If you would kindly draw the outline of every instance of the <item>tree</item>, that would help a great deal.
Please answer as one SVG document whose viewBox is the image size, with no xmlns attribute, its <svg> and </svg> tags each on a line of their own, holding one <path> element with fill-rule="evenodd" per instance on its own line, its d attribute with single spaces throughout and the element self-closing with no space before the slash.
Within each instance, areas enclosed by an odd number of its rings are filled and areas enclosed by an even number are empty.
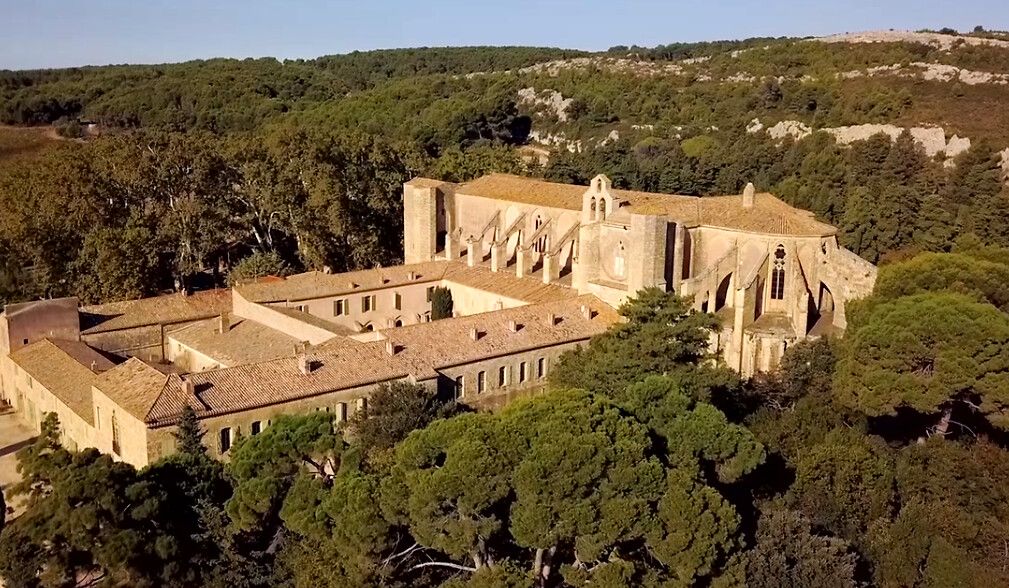
<svg viewBox="0 0 1009 588">
<path fill-rule="evenodd" d="M 964 295 L 948 293 L 932 293 L 901 297 L 892 301 L 877 302 L 858 314 L 842 342 L 835 380 L 835 390 L 841 402 L 872 417 L 895 414 L 904 408 L 926 415 L 938 415 L 934 428 L 935 433 L 945 436 L 952 420 L 954 408 L 967 407 L 983 416 L 996 428 L 1009 428 L 1009 420 L 1005 408 L 1009 402 L 1009 316 L 988 304 L 977 302 Z"/>
<path fill-rule="evenodd" d="M 291 270 L 276 251 L 256 252 L 244 258 L 235 265 L 228 274 L 228 284 L 235 285 L 256 281 L 260 278 L 270 276 L 278 276 L 282 277 L 290 274 Z"/>
<path fill-rule="evenodd" d="M 816 524 L 844 538 L 857 543 L 864 541 L 865 534 L 876 521 L 887 519 L 891 514 L 894 504 L 894 479 L 892 461 L 883 444 L 878 440 L 845 430 L 839 430 L 830 434 L 824 442 L 801 453 L 795 470 L 795 481 L 789 492 L 791 502 Z"/>
<path fill-rule="evenodd" d="M 261 529 L 272 535 L 279 529 L 281 512 L 288 494 L 301 477 L 329 482 L 340 467 L 345 444 L 334 429 L 332 414 L 317 412 L 302 416 L 278 416 L 272 425 L 257 435 L 240 439 L 233 448 L 228 470 L 234 480 L 234 494 L 227 504 L 227 511 L 237 527 L 246 530 Z"/>
<path fill-rule="evenodd" d="M 207 450 L 203 442 L 205 431 L 199 421 L 194 409 L 187 404 L 183 409 L 181 415 L 176 431 L 172 433 L 176 441 L 176 448 L 177 452 L 188 455 L 201 456 L 207 456 Z"/>
<path fill-rule="evenodd" d="M 756 535 L 756 545 L 747 554 L 747 586 L 755 588 L 854 588 L 860 584 L 856 579 L 857 556 L 848 543 L 838 538 L 815 534 L 808 519 L 796 511 L 775 509 L 761 514 Z"/>
<path fill-rule="evenodd" d="M 578 391 L 557 391 L 506 410 L 503 427 L 514 430 L 524 444 L 519 461 L 512 476 L 515 498 L 510 510 L 509 529 L 518 544 L 536 550 L 532 575 L 546 583 L 552 569 L 562 563 L 579 567 L 590 567 L 618 552 L 622 543 L 642 537 L 649 527 L 652 510 L 664 490 L 664 467 L 654 454 L 647 427 L 623 415 L 617 406 L 601 397 Z"/>
<path fill-rule="evenodd" d="M 870 534 L 870 552 L 875 563 L 876 579 L 881 585 L 1004 585 L 1009 579 L 1006 569 L 1007 555 L 997 547 L 1009 541 L 1009 534 L 1004 485 L 999 481 L 1009 470 L 1009 453 L 989 442 L 965 444 L 933 437 L 925 443 L 906 446 L 897 454 L 895 474 L 902 509 L 888 524 L 877 526 Z"/>
<path fill-rule="evenodd" d="M 453 308 L 454 306 L 451 291 L 448 287 L 436 286 L 432 292 L 431 303 L 432 306 L 431 315 L 432 320 L 438 320 L 446 318 L 451 318 L 453 315 Z"/>
<path fill-rule="evenodd" d="M 1009 312 L 1009 257 L 1005 262 L 991 261 L 970 253 L 956 253 L 942 254 L 920 254 L 911 260 L 881 266 L 874 289 L 874 294 L 878 297 L 892 300 L 904 296 L 928 292 L 951 291 L 973 296 L 980 302 L 988 302 L 1004 312 Z"/>
<path fill-rule="evenodd" d="M 708 355 L 708 338 L 711 330 L 718 326 L 715 316 L 694 311 L 686 300 L 656 288 L 647 288 L 621 306 L 618 312 L 628 320 L 592 339 L 587 347 L 565 354 L 551 372 L 550 381 L 560 387 L 578 388 L 615 395 L 624 391 L 628 385 L 651 375 L 665 374 L 693 366 Z"/>
<path fill-rule="evenodd" d="M 186 564 L 199 550 L 192 550 L 192 537 L 184 530 L 190 523 L 176 511 L 163 486 L 133 468 L 93 449 L 72 453 L 58 446 L 58 423 L 51 413 L 44 421 L 43 434 L 30 446 L 19 452 L 19 464 L 24 480 L 14 487 L 14 493 L 28 496 L 27 511 L 6 529 L 0 540 L 0 572 L 6 579 L 23 586 L 50 585 L 127 584 L 135 586 L 154 586 L 161 585 L 200 586 L 198 569 Z M 18 542 L 18 547 L 7 545 L 11 541 Z"/>
<path fill-rule="evenodd" d="M 368 410 L 355 413 L 349 423 L 355 444 L 367 452 L 378 449 L 389 449 L 407 437 L 410 432 L 423 428 L 435 420 L 449 416 L 456 410 L 454 402 L 447 402 L 423 385 L 399 381 L 387 384 L 382 384 L 370 395 Z"/>
<path fill-rule="evenodd" d="M 465 561 L 466 565 L 434 561 L 430 565 L 475 571 L 495 563 L 493 546 L 506 529 L 506 505 L 512 491 L 511 476 L 522 447 L 521 441 L 498 426 L 495 416 L 487 414 L 464 414 L 451 419 L 435 421 L 425 428 L 412 434 L 396 448 L 395 465 L 391 476 L 382 482 L 383 505 L 389 519 L 408 526 L 419 545 L 442 552 L 453 559 Z"/>
</svg>

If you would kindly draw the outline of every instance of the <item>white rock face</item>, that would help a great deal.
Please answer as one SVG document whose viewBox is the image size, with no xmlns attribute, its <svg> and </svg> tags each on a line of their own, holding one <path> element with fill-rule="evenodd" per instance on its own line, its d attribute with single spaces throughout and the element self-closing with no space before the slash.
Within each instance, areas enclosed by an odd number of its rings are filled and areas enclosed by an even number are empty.
<svg viewBox="0 0 1009 588">
<path fill-rule="evenodd" d="M 532 87 L 519 89 L 518 94 L 519 102 L 534 108 L 545 110 L 546 114 L 556 118 L 560 122 L 568 122 L 568 117 L 567 110 L 573 99 L 569 98 L 565 99 L 560 93 L 549 89 L 538 91 Z"/>
<path fill-rule="evenodd" d="M 885 43 L 904 42 L 928 44 L 946 50 L 952 49 L 955 44 L 960 43 L 968 45 L 986 45 L 1009 48 L 1009 41 L 996 39 L 958 36 L 935 33 L 925 33 L 906 31 L 866 31 L 868 32 L 839 34 L 813 39 L 813 41 L 831 43 Z"/>
<path fill-rule="evenodd" d="M 860 125 L 818 129 L 818 130 L 832 135 L 839 144 L 846 145 L 856 141 L 866 140 L 877 134 L 882 133 L 894 140 L 905 130 L 909 131 L 915 142 L 922 146 L 927 156 L 932 157 L 942 152 L 949 160 L 969 149 L 971 144 L 970 139 L 954 135 L 947 143 L 944 129 L 940 127 L 917 127 L 905 128 L 887 124 L 864 124 Z M 803 138 L 814 132 L 811 128 L 800 121 L 786 120 L 766 129 L 769 135 L 775 139 L 790 137 L 797 139 Z M 756 133 L 766 128 L 758 119 L 753 119 L 746 127 L 747 132 Z"/>
<path fill-rule="evenodd" d="M 1000 152 L 1001 158 L 1001 166 L 1003 173 L 1003 179 L 1009 182 L 1009 147 Z"/>
<path fill-rule="evenodd" d="M 799 121 L 786 120 L 782 121 L 767 129 L 768 134 L 775 139 L 781 139 L 790 136 L 796 139 L 800 139 L 805 137 L 812 133 L 812 129 L 807 125 Z"/>
<path fill-rule="evenodd" d="M 963 84 L 970 85 L 992 84 L 997 85 L 1009 85 L 1009 74 L 986 72 L 965 69 L 945 64 L 920 62 L 913 62 L 906 67 L 899 64 L 872 67 L 865 70 L 857 70 L 840 73 L 836 75 L 842 79 L 848 79 L 862 77 L 873 77 L 887 75 L 921 79 L 928 81 L 949 82 L 958 81 Z"/>
<path fill-rule="evenodd" d="M 947 142 L 945 149 L 945 155 L 949 158 L 953 158 L 970 149 L 971 143 L 970 139 L 965 137 L 961 138 L 955 135 Z"/>
</svg>

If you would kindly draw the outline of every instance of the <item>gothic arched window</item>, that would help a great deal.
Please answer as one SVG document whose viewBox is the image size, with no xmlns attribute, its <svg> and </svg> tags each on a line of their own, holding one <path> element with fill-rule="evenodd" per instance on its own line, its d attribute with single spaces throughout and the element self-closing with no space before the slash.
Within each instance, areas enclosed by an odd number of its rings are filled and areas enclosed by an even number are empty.
<svg viewBox="0 0 1009 588">
<path fill-rule="evenodd" d="M 779 245 L 775 250 L 772 270 L 770 295 L 772 299 L 779 300 L 783 299 L 785 276 L 785 260 L 786 254 L 783 245 Z"/>
</svg>

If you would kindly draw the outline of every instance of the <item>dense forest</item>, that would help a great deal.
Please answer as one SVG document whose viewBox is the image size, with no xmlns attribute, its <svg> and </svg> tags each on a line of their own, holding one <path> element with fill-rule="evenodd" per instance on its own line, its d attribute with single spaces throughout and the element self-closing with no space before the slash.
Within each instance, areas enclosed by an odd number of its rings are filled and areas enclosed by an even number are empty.
<svg viewBox="0 0 1009 588">
<path fill-rule="evenodd" d="M 735 193 L 750 181 L 842 228 L 843 244 L 874 262 L 903 258 L 920 251 L 948 251 L 961 235 L 995 247 L 1009 245 L 1004 229 L 1009 213 L 999 156 L 1009 130 L 1009 110 L 989 107 L 1009 99 L 1009 85 L 974 85 L 899 78 L 838 77 L 839 72 L 920 61 L 1005 72 L 1009 48 L 967 45 L 951 50 L 913 42 L 852 44 L 841 51 L 825 43 L 790 39 L 753 39 L 744 41 L 620 48 L 601 54 L 519 47 L 392 50 L 282 62 L 274 60 L 215 60 L 156 66 L 119 66 L 0 73 L 0 121 L 18 125 L 46 123 L 79 140 L 26 134 L 22 129 L 0 128 L 0 296 L 5 301 L 68 295 L 95 302 L 224 284 L 235 266 L 271 261 L 278 272 L 328 268 L 337 271 L 398 262 L 401 248 L 400 183 L 419 174 L 460 182 L 490 171 L 510 171 L 581 183 L 599 172 L 610 175 L 618 187 L 697 195 Z M 842 146 L 824 132 L 798 139 L 745 130 L 751 121 L 797 120 L 813 126 L 941 121 L 947 132 L 974 133 L 971 148 L 952 161 L 930 156 L 907 135 L 893 141 L 882 135 Z M 558 140 L 545 167 L 523 163 L 516 148 L 534 143 L 534 135 Z M 522 88 L 556 92 L 567 101 L 561 112 L 522 100 Z"/>
<path fill-rule="evenodd" d="M 0 533 L 0 572 L 10 588 L 80 586 L 395 587 L 719 586 L 761 588 L 1000 586 L 1009 583 L 1007 404 L 1009 394 L 1009 251 L 963 244 L 950 253 L 928 253 L 882 267 L 874 295 L 852 307 L 848 332 L 842 340 L 823 339 L 790 347 L 778 372 L 741 383 L 735 373 L 708 360 L 707 342 L 717 318 L 690 310 L 689 302 L 659 290 L 644 290 L 620 309 L 628 320 L 562 358 L 550 373 L 548 390 L 494 413 L 474 413 L 406 381 L 381 388 L 348 423 L 335 423 L 330 412 L 281 417 L 259 434 L 238 440 L 226 465 L 207 457 L 195 414 L 187 412 L 177 434 L 181 451 L 140 471 L 91 449 L 74 453 L 59 447 L 58 423 L 50 416 L 40 437 L 18 453 L 23 480 L 7 497 L 26 501 L 28 511 Z"/>
<path fill-rule="evenodd" d="M 918 61 L 1009 74 L 1009 49 L 974 44 L 945 48 L 912 42 L 835 45 L 793 39 L 614 48 L 602 54 L 535 48 L 471 48 L 380 51 L 302 61 L 235 60 L 0 73 L 0 122 L 20 128 L 0 128 L 0 300 L 73 295 L 94 303 L 225 284 L 241 276 L 330 268 L 335 271 L 398 263 L 402 249 L 401 184 L 417 174 L 460 182 L 494 170 L 580 183 L 606 172 L 617 187 L 695 195 L 737 193 L 749 181 L 839 227 L 842 244 L 881 267 L 874 295 L 849 307 L 847 335 L 790 347 L 779 372 L 744 382 L 706 355 L 713 319 L 672 294 L 646 290 L 620 310 L 629 319 L 556 365 L 546 392 L 496 413 L 474 413 L 408 384 L 391 386 L 370 399 L 368 415 L 340 425 L 325 413 L 279 419 L 260 434 L 237 442 L 227 465 L 207 458 L 196 418 L 188 414 L 178 435 L 182 452 L 139 471 L 95 452 L 60 449 L 57 421 L 18 456 L 24 481 L 6 495 L 28 509 L 0 533 L 0 572 L 8 588 L 83 586 L 442 586 L 447 588 L 592 586 L 983 587 L 1009 585 L 1009 438 L 1009 199 L 999 152 L 1009 144 L 1009 85 L 841 74 Z M 841 144 L 828 134 L 780 138 L 746 128 L 755 117 L 766 124 L 795 119 L 815 128 L 865 123 L 936 124 L 973 140 L 956 158 L 930 157 L 909 133 Z M 544 166 L 523 161 L 521 149 L 548 135 L 557 139 Z M 521 99 L 523 88 L 557 92 L 567 101 L 562 111 Z"/>
</svg>

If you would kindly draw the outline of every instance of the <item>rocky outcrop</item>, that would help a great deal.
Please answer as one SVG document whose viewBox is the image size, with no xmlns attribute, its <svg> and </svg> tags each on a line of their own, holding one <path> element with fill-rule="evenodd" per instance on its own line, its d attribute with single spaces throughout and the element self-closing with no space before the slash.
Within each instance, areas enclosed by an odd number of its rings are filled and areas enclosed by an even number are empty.
<svg viewBox="0 0 1009 588">
<path fill-rule="evenodd" d="M 918 43 L 935 46 L 945 50 L 949 50 L 959 43 L 970 45 L 985 45 L 1009 48 L 1009 41 L 996 39 L 950 35 L 936 33 L 901 31 L 872 31 L 857 33 L 845 33 L 812 39 L 813 41 L 831 43 L 897 43 L 901 42 Z"/>
<path fill-rule="evenodd" d="M 902 77 L 922 79 L 928 81 L 951 82 L 956 81 L 968 85 L 992 84 L 997 85 L 1009 85 L 1009 74 L 969 70 L 950 65 L 938 63 L 912 62 L 906 67 L 900 64 L 873 67 L 865 70 L 857 70 L 839 73 L 838 77 L 842 79 L 849 79 L 861 77 L 875 77 L 885 75 L 893 75 Z"/>
<path fill-rule="evenodd" d="M 518 102 L 523 105 L 527 106 L 539 114 L 544 114 L 553 118 L 560 122 L 568 122 L 568 117 L 567 110 L 573 100 L 570 98 L 565 99 L 562 94 L 553 90 L 547 89 L 539 91 L 532 87 L 523 88 L 518 91 Z"/>
<path fill-rule="evenodd" d="M 887 124 L 865 124 L 859 125 L 817 129 L 832 135 L 839 144 L 847 144 L 868 139 L 877 134 L 883 133 L 894 140 L 907 129 L 916 143 L 922 146 L 927 156 L 932 157 L 940 153 L 951 159 L 970 148 L 971 143 L 969 138 L 962 138 L 955 135 L 947 141 L 942 127 L 917 127 L 905 128 Z M 811 134 L 815 131 L 803 122 L 791 120 L 782 121 L 770 127 L 766 127 L 757 119 L 753 119 L 746 127 L 747 132 L 754 133 L 764 130 L 775 140 L 791 137 L 798 140 Z"/>
</svg>

